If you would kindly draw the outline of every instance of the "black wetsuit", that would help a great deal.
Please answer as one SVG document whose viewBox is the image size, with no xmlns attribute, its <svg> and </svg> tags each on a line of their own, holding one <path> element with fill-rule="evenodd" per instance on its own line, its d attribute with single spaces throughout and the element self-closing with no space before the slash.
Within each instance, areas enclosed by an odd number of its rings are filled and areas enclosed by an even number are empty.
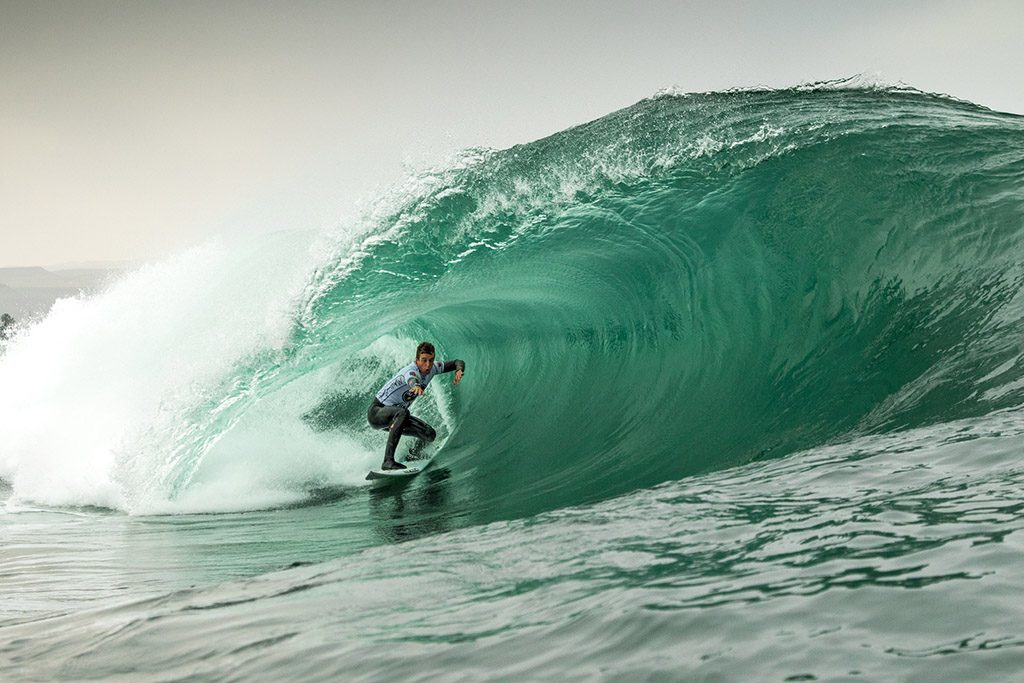
<svg viewBox="0 0 1024 683">
<path fill-rule="evenodd" d="M 447 373 L 457 370 L 464 371 L 465 365 L 461 359 L 441 362 L 435 362 L 427 376 L 423 376 L 413 364 L 404 368 L 379 390 L 368 410 L 367 418 L 370 425 L 376 428 L 389 430 L 383 465 L 385 469 L 393 467 L 395 463 L 394 457 L 400 437 L 404 435 L 416 436 L 417 441 L 410 453 L 416 455 L 422 446 L 433 441 L 436 437 L 436 431 L 427 423 L 411 415 L 409 408 L 416 395 L 410 391 L 415 386 L 426 387 L 434 375 Z"/>
</svg>

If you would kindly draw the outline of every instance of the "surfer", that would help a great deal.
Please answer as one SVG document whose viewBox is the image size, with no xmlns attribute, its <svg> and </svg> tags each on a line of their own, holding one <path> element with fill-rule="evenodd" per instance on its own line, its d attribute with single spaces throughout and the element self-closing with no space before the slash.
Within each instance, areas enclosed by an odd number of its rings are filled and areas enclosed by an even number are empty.
<svg viewBox="0 0 1024 683">
<path fill-rule="evenodd" d="M 395 461 L 394 457 L 400 437 L 404 435 L 413 435 L 418 439 L 409 452 L 409 458 L 417 458 L 421 448 L 436 439 L 436 432 L 429 424 L 411 415 L 409 409 L 412 402 L 424 393 L 428 384 L 435 375 L 455 371 L 453 383 L 459 385 L 464 374 L 465 364 L 463 360 L 434 361 L 435 349 L 431 342 L 423 342 L 418 345 L 414 362 L 404 367 L 377 392 L 367 414 L 369 425 L 379 429 L 387 429 L 389 433 L 382 469 L 387 470 L 406 469 L 405 465 Z"/>
</svg>

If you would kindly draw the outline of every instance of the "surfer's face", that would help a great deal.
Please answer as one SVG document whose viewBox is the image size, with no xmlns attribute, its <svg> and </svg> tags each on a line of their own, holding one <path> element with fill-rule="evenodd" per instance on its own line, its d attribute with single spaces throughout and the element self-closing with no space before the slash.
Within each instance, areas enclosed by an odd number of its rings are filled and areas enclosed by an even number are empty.
<svg viewBox="0 0 1024 683">
<path fill-rule="evenodd" d="M 421 374 L 425 374 L 428 373 L 433 362 L 435 356 L 425 353 L 421 353 L 416 360 L 416 365 Z"/>
</svg>

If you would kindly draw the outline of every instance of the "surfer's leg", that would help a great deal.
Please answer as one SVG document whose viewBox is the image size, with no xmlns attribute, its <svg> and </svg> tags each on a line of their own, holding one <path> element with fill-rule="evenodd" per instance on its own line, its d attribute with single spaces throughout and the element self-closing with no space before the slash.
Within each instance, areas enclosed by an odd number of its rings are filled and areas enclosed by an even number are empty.
<svg viewBox="0 0 1024 683">
<path fill-rule="evenodd" d="M 394 410 L 394 415 L 389 427 L 389 436 L 385 451 L 384 461 L 382 467 L 384 469 L 405 469 L 405 466 L 395 461 L 394 456 L 400 438 L 410 417 L 408 410 L 397 406 Z"/>
<path fill-rule="evenodd" d="M 387 429 L 394 417 L 395 412 L 399 407 L 388 407 L 375 403 L 368 408 L 367 419 L 369 424 L 378 429 Z"/>
<path fill-rule="evenodd" d="M 410 415 L 406 421 L 403 433 L 416 437 L 416 442 L 410 449 L 409 453 L 411 457 L 416 458 L 425 445 L 432 442 L 436 439 L 436 431 L 427 423 L 415 417 Z"/>
<path fill-rule="evenodd" d="M 436 440 L 436 432 L 429 424 L 414 416 L 409 415 L 405 423 L 403 430 L 403 434 L 414 436 L 428 443 Z"/>
<path fill-rule="evenodd" d="M 371 407 L 368 413 L 368 420 L 371 425 L 380 428 L 387 428 L 389 432 L 382 469 L 405 469 L 405 465 L 395 462 L 394 455 L 407 420 L 411 417 L 406 408 L 396 406 L 394 407 Z"/>
</svg>

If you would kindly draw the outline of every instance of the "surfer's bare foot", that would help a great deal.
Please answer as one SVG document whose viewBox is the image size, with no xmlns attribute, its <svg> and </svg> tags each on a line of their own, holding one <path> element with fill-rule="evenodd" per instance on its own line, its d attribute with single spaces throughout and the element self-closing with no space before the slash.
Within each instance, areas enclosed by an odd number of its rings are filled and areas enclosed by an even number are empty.
<svg viewBox="0 0 1024 683">
<path fill-rule="evenodd" d="M 382 466 L 382 470 L 403 470 L 408 468 L 404 465 L 395 461 L 390 461 L 392 462 L 385 461 Z"/>
</svg>

